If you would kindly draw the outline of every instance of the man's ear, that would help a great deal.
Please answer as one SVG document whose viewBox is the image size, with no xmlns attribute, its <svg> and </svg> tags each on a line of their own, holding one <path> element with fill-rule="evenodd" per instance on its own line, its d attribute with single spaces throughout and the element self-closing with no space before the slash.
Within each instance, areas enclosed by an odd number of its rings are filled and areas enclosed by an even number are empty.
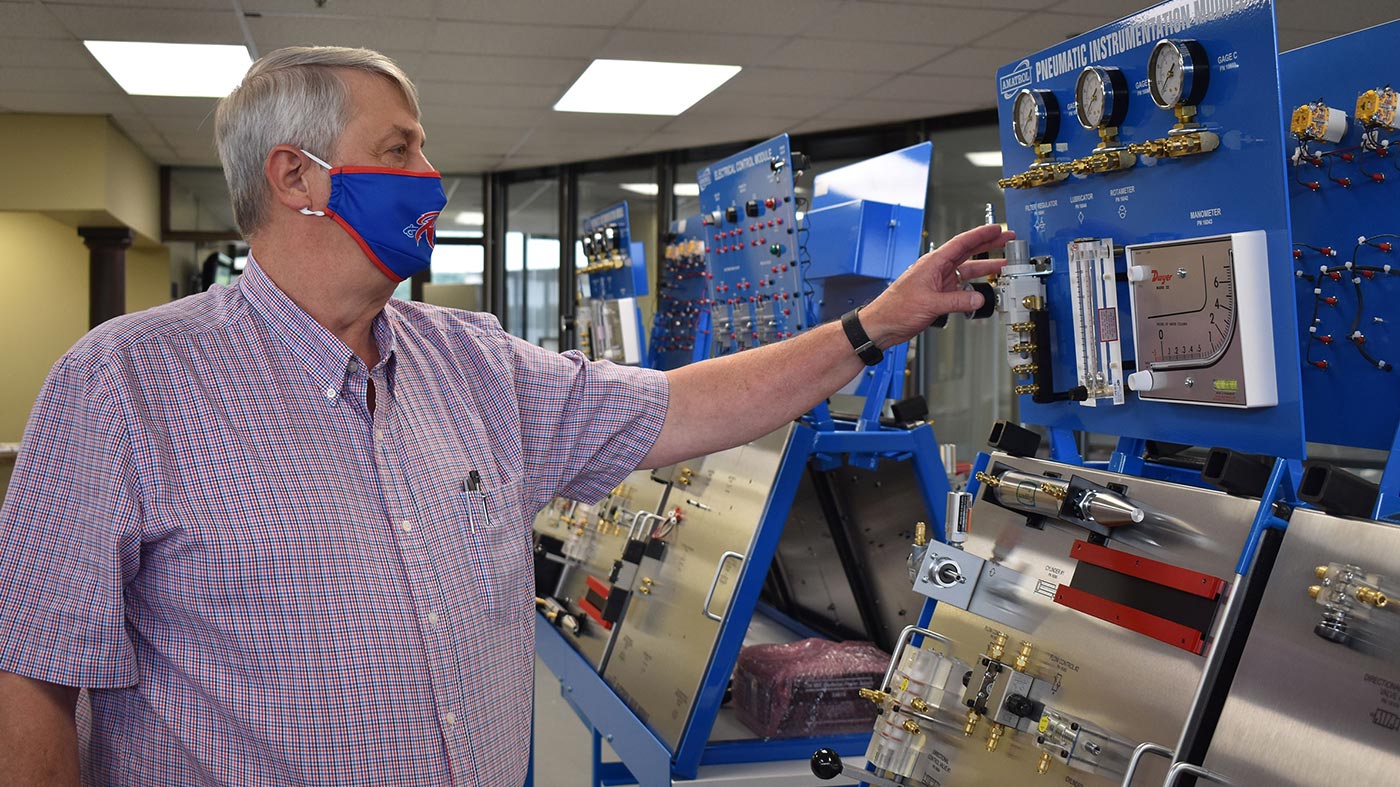
<svg viewBox="0 0 1400 787">
<path fill-rule="evenodd" d="M 314 210 L 324 209 L 325 197 L 323 189 L 317 189 L 312 185 L 316 176 L 312 170 L 321 170 L 319 166 L 312 164 L 292 145 L 276 145 L 269 153 L 265 161 L 265 177 L 275 200 L 289 209 L 296 210 L 307 208 Z"/>
</svg>

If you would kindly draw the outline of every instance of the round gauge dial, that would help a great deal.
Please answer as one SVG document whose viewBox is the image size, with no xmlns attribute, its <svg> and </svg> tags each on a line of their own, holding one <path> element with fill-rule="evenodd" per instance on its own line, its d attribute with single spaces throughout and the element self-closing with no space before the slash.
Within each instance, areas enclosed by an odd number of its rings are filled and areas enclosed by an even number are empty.
<svg viewBox="0 0 1400 787">
<path fill-rule="evenodd" d="M 1087 129 L 1110 128 L 1121 124 L 1126 114 L 1128 102 L 1127 80 L 1118 68 L 1091 66 L 1082 71 L 1076 83 L 1076 111 L 1080 124 Z"/>
<path fill-rule="evenodd" d="M 1205 51 L 1198 41 L 1186 39 L 1167 39 L 1158 42 L 1150 55 L 1148 67 L 1150 94 L 1155 104 L 1164 109 L 1173 109 L 1179 106 L 1199 104 L 1203 98 L 1208 82 L 1210 69 Z"/>
<path fill-rule="evenodd" d="M 1059 121 L 1059 109 L 1057 101 L 1052 93 L 1042 90 L 1024 89 L 1018 93 L 1013 105 L 1013 133 L 1018 143 L 1026 147 L 1032 147 L 1053 142 L 1058 133 Z"/>
</svg>

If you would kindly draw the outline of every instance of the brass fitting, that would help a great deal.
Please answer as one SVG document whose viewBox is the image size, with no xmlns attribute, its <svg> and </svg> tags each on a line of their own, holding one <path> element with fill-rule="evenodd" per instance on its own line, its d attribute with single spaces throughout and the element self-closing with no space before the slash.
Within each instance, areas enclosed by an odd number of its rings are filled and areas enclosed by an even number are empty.
<svg viewBox="0 0 1400 787">
<path fill-rule="evenodd" d="M 998 180 L 998 186 L 1004 189 L 1008 188 L 1019 189 L 1032 188 L 1051 184 L 1065 179 L 1068 174 L 1063 165 L 1058 165 L 1043 159 L 1039 159 L 1026 171 L 1011 177 Z"/>
<path fill-rule="evenodd" d="M 1025 394 L 1033 394 L 1038 393 L 1039 389 L 1038 384 L 1032 384 L 1018 385 L 1013 388 L 1013 392 L 1018 395 Z"/>
<path fill-rule="evenodd" d="M 1355 596 L 1359 602 L 1380 608 L 1386 608 L 1388 605 L 1388 598 L 1381 591 L 1371 588 L 1362 587 L 1357 589 Z"/>
<path fill-rule="evenodd" d="M 1034 323 L 1030 322 L 1018 322 L 1008 326 L 1014 331 L 1022 333 L 1030 332 L 1034 330 Z M 1038 305 L 1038 298 L 1035 296 L 1026 296 L 1023 300 L 1023 307 L 1029 309 L 1036 309 Z"/>
<path fill-rule="evenodd" d="M 915 721 L 911 720 L 907 720 L 901 725 L 904 730 L 916 735 L 921 734 L 921 729 Z"/>
<path fill-rule="evenodd" d="M 915 697 L 910 700 L 910 706 L 916 711 L 923 713 L 928 712 L 930 708 L 930 704 L 921 698 Z"/>
<path fill-rule="evenodd" d="M 1040 484 L 1040 491 L 1057 500 L 1063 500 L 1067 498 L 1068 494 L 1068 489 L 1047 483 Z"/>
<path fill-rule="evenodd" d="M 1330 570 L 1329 566 L 1323 565 L 1315 567 L 1314 572 L 1315 576 L 1319 579 L 1326 579 L 1327 576 Z"/>
<path fill-rule="evenodd" d="M 1048 752 L 1043 751 L 1040 756 L 1036 769 L 1037 774 L 1042 775 L 1047 773 L 1053 760 L 1052 755 Z"/>
<path fill-rule="evenodd" d="M 974 732 L 980 720 L 980 715 L 973 709 L 969 709 L 966 719 L 963 731 L 965 736 L 970 737 Z"/>
<path fill-rule="evenodd" d="M 914 540 L 914 545 L 918 547 L 926 546 L 929 542 L 928 534 L 928 530 L 926 522 L 920 521 L 915 523 Z"/>
<path fill-rule="evenodd" d="M 1017 353 L 1029 353 L 1036 350 L 1037 346 L 1034 342 L 1019 342 L 1011 346 L 1010 351 Z"/>
<path fill-rule="evenodd" d="M 1019 652 L 1013 664 L 1013 668 L 1019 672 L 1024 672 L 1029 663 L 1032 647 L 1031 643 L 1027 641 L 1022 641 Z"/>
<path fill-rule="evenodd" d="M 990 488 L 997 488 L 1001 483 L 1000 477 L 992 475 L 983 471 L 978 471 L 974 476 L 976 480 Z"/>
<path fill-rule="evenodd" d="M 1030 363 L 1026 364 L 1022 364 L 1012 367 L 1011 371 L 1016 374 L 1021 375 L 1031 375 L 1037 372 L 1038 368 L 1037 364 Z"/>
<path fill-rule="evenodd" d="M 995 752 L 999 745 L 1001 739 L 1004 733 L 1004 726 L 998 723 L 993 723 L 986 743 L 986 750 L 989 752 Z"/>
<path fill-rule="evenodd" d="M 1311 599 L 1316 600 L 1321 595 L 1322 587 L 1318 585 L 1313 585 L 1308 588 L 1308 594 Z"/>
<path fill-rule="evenodd" d="M 993 634 L 987 653 L 988 657 L 994 660 L 998 660 L 1002 657 L 1007 639 L 1007 635 L 1003 632 L 998 631 Z"/>
<path fill-rule="evenodd" d="M 889 695 L 882 691 L 866 688 L 861 688 L 858 692 L 859 697 L 868 700 L 877 705 L 883 705 L 885 701 L 889 698 Z"/>
</svg>

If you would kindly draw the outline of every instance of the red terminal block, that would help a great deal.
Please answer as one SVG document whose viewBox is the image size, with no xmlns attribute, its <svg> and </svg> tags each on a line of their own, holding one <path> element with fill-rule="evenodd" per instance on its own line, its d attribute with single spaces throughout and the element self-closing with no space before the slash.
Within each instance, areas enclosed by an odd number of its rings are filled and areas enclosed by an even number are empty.
<svg viewBox="0 0 1400 787">
<path fill-rule="evenodd" d="M 1332 178 L 1332 180 L 1340 185 L 1344 188 L 1349 188 L 1351 184 L 1351 179 L 1346 177 L 1340 178 Z"/>
<path fill-rule="evenodd" d="M 1341 276 L 1340 272 L 1334 272 L 1329 273 L 1329 277 L 1334 281 L 1341 281 Z"/>
<path fill-rule="evenodd" d="M 1314 182 L 1306 182 L 1302 184 L 1314 193 L 1320 190 L 1320 182 L 1312 181 Z"/>
<path fill-rule="evenodd" d="M 1310 364 L 1319 369 L 1324 370 L 1329 369 L 1329 363 L 1325 360 L 1320 360 L 1316 361 L 1312 361 Z"/>
<path fill-rule="evenodd" d="M 1319 251 L 1326 256 L 1336 256 L 1336 252 L 1333 248 L 1328 246 L 1323 246 Z"/>
<path fill-rule="evenodd" d="M 1323 299 L 1325 303 L 1329 305 L 1334 306 L 1338 303 L 1338 298 L 1334 296 L 1329 296 Z"/>
<path fill-rule="evenodd" d="M 1295 259 L 1301 259 L 1303 255 L 1302 251 L 1299 249 L 1293 249 L 1293 255 Z"/>
<path fill-rule="evenodd" d="M 1374 182 L 1379 183 L 1384 183 L 1386 179 L 1385 174 L 1381 173 L 1372 173 L 1369 176 Z"/>
<path fill-rule="evenodd" d="M 1392 251 L 1392 244 L 1389 242 L 1380 242 L 1382 243 L 1375 244 L 1378 249 L 1384 252 L 1388 253 Z"/>
<path fill-rule="evenodd" d="M 1323 335 L 1325 336 L 1317 337 L 1318 341 L 1326 345 L 1330 345 L 1333 341 L 1333 337 L 1330 335 Z"/>
</svg>

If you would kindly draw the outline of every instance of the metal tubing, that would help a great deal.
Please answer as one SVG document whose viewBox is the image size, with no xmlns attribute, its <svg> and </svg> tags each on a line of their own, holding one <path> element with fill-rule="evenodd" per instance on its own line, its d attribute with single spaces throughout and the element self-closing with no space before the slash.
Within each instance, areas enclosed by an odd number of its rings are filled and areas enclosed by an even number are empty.
<svg viewBox="0 0 1400 787">
<path fill-rule="evenodd" d="M 1135 776 L 1137 769 L 1146 754 L 1155 754 L 1171 760 L 1175 755 L 1175 751 L 1165 746 L 1150 742 L 1144 742 L 1135 748 L 1129 762 L 1122 782 L 1120 787 L 1131 787 L 1131 783 Z"/>
<path fill-rule="evenodd" d="M 725 564 L 730 558 L 736 558 L 743 562 L 745 556 L 739 552 L 731 551 L 726 551 L 721 557 L 717 564 L 714 576 L 708 590 L 701 612 L 708 618 L 716 622 L 723 622 L 723 616 L 712 613 L 710 609 L 717 586 Z"/>
<path fill-rule="evenodd" d="M 1163 787 L 1174 787 L 1180 775 L 1192 775 L 1210 782 L 1225 785 L 1233 784 L 1227 777 L 1200 766 L 1184 762 L 1178 762 L 1171 767 Z"/>
<path fill-rule="evenodd" d="M 941 642 L 950 647 L 954 644 L 949 638 L 926 628 L 911 625 L 905 628 L 896 642 L 892 657 L 886 672 L 880 684 L 880 691 L 886 692 L 890 685 L 890 681 L 908 642 L 913 635 L 918 634 L 932 638 Z"/>
</svg>

